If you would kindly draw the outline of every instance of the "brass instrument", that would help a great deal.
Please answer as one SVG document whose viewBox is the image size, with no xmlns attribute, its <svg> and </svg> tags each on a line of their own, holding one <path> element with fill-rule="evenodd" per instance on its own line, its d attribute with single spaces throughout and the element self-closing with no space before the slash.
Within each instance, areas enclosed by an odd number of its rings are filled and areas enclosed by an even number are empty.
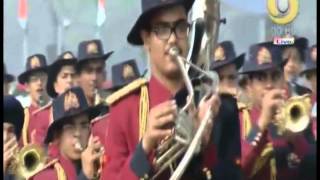
<svg viewBox="0 0 320 180">
<path fill-rule="evenodd" d="M 97 172 L 95 176 L 95 177 L 99 177 L 100 174 L 102 170 L 103 160 L 104 162 L 103 155 L 100 159 L 94 162 L 94 165 L 97 170 Z M 74 145 L 75 149 L 76 149 L 82 152 L 83 151 L 85 150 L 82 146 L 79 140 L 78 139 Z M 99 153 L 104 149 L 102 148 L 101 148 L 97 151 L 95 152 Z"/>
<path fill-rule="evenodd" d="M 112 92 L 110 91 L 108 91 L 104 89 L 96 89 L 95 92 L 95 96 L 94 105 L 107 104 L 104 101 L 108 96 L 112 94 Z"/>
<path fill-rule="evenodd" d="M 191 19 L 192 23 L 189 38 L 190 47 L 187 58 L 182 57 L 180 54 L 180 49 L 177 47 L 173 47 L 169 50 L 169 54 L 177 61 L 180 70 L 188 92 L 188 97 L 183 108 L 179 109 L 177 118 L 175 122 L 173 135 L 165 139 L 156 150 L 156 157 L 153 163 L 155 167 L 155 175 L 151 178 L 154 179 L 166 169 L 170 168 L 172 173 L 170 180 L 180 179 L 193 156 L 195 154 L 200 152 L 201 142 L 204 131 L 206 127 L 211 120 L 213 115 L 210 107 L 196 130 L 194 118 L 195 110 L 201 100 L 206 99 L 210 95 L 218 92 L 219 79 L 217 73 L 213 71 L 209 71 L 210 57 L 215 48 L 218 34 L 219 26 L 221 22 L 220 17 L 220 4 L 218 0 L 196 0 L 193 5 L 191 12 Z M 176 168 L 174 170 L 174 164 L 182 155 L 182 159 Z M 196 85 L 192 84 L 193 80 L 198 80 L 201 82 Z M 195 96 L 195 92 L 199 94 L 198 98 Z"/>
<path fill-rule="evenodd" d="M 11 162 L 9 171 L 10 170 L 12 174 L 16 174 L 17 176 L 21 178 L 28 179 L 43 169 L 43 168 L 46 164 L 47 158 L 44 149 L 38 145 L 34 144 L 30 144 L 28 145 L 23 147 L 15 156 L 12 163 Z"/>
<path fill-rule="evenodd" d="M 302 131 L 307 128 L 308 124 L 310 123 L 311 101 L 310 97 L 308 94 L 301 96 L 294 96 L 288 99 L 285 103 L 281 109 L 281 112 L 279 118 L 277 122 L 278 130 L 278 134 L 282 134 L 287 131 L 289 131 L 293 133 L 297 133 Z"/>
</svg>

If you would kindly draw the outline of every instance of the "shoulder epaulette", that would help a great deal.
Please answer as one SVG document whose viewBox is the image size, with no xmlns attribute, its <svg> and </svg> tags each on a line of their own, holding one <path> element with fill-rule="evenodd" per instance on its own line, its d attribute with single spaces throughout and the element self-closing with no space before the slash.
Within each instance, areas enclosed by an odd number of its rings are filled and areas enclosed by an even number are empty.
<svg viewBox="0 0 320 180">
<path fill-rule="evenodd" d="M 139 78 L 130 83 L 117 91 L 113 93 L 105 99 L 106 104 L 110 105 L 117 101 L 126 95 L 130 93 L 144 85 L 147 84 L 148 81 L 147 80 L 143 78 Z"/>
<path fill-rule="evenodd" d="M 46 104 L 46 105 L 39 108 L 32 113 L 32 115 L 34 115 L 38 113 L 43 110 L 48 108 L 51 107 L 52 103 L 52 101 L 51 101 Z"/>
<path fill-rule="evenodd" d="M 91 120 L 91 124 L 92 124 L 103 119 L 110 114 L 108 113 L 103 115 L 102 115 L 95 118 Z"/>
<path fill-rule="evenodd" d="M 238 101 L 237 104 L 238 109 L 240 110 L 248 108 L 248 107 L 245 103 L 241 102 Z"/>
<path fill-rule="evenodd" d="M 54 159 L 50 161 L 42 167 L 35 171 L 29 178 L 33 177 L 34 176 L 43 170 L 53 165 L 58 162 L 58 159 Z"/>
</svg>

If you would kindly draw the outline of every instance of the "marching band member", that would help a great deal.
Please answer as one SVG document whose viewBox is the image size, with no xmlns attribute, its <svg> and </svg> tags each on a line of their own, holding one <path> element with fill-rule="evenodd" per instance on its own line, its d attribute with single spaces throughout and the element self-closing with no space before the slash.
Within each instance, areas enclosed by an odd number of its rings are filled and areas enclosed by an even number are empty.
<svg viewBox="0 0 320 180">
<path fill-rule="evenodd" d="M 13 163 L 17 150 L 18 151 L 19 147 L 18 142 L 21 136 L 21 131 L 24 121 L 24 111 L 22 106 L 18 100 L 13 96 L 9 95 L 5 96 L 4 95 L 3 106 L 4 104 L 3 111 L 4 109 L 3 130 L 3 169 L 4 179 L 7 180 L 14 180 L 15 176 L 14 172 L 10 172 L 10 167 L 11 163 Z"/>
<path fill-rule="evenodd" d="M 311 93 L 311 91 L 307 88 L 303 86 L 303 82 L 300 81 L 302 81 L 299 77 L 299 73 L 301 72 L 305 60 L 304 53 L 305 51 L 308 47 L 308 40 L 305 38 L 301 37 L 296 39 L 293 45 L 286 45 L 281 47 L 277 47 L 282 49 L 282 59 L 287 62 L 284 66 L 283 71 L 284 69 L 284 77 L 287 83 L 287 88 L 294 94 L 298 95 L 302 95 L 307 93 Z"/>
<path fill-rule="evenodd" d="M 51 98 L 56 98 L 58 95 L 75 86 L 75 67 L 77 60 L 75 56 L 69 51 L 66 51 L 59 56 L 56 61 L 51 64 L 48 68 L 48 80 L 46 86 L 46 90 L 48 94 Z M 52 100 L 48 104 L 33 112 L 32 117 L 32 121 L 29 123 L 34 123 L 34 128 L 32 131 L 35 133 L 33 141 L 38 144 L 42 145 L 50 123 L 53 121 L 52 112 Z"/>
<path fill-rule="evenodd" d="M 240 115 L 242 151 L 241 164 L 245 179 L 295 179 L 299 179 L 299 167 L 301 160 L 310 152 L 310 145 L 303 133 L 295 135 L 286 136 L 278 134 L 278 128 L 276 124 L 280 124 L 277 118 L 284 101 L 289 97 L 284 85 L 285 80 L 282 71 L 283 67 L 287 61 L 281 61 L 281 51 L 270 42 L 252 45 L 249 50 L 249 60 L 245 62 L 241 74 L 248 74 L 248 87 L 253 104 L 250 109 L 246 107 L 240 109 Z"/>
<path fill-rule="evenodd" d="M 239 93 L 239 89 L 237 81 L 237 74 L 238 70 L 242 67 L 244 60 L 245 56 L 244 52 L 238 56 L 236 56 L 233 43 L 230 41 L 224 41 L 220 43 L 219 44 L 218 46 L 215 50 L 213 60 L 212 60 L 210 69 L 215 71 L 218 73 L 220 82 L 219 83 L 219 91 L 221 91 L 221 93 L 225 93 L 230 94 L 236 97 L 238 97 Z"/>
<path fill-rule="evenodd" d="M 90 135 L 90 121 L 100 114 L 98 106 L 90 107 L 87 102 L 84 93 L 82 89 L 78 87 L 75 87 L 68 90 L 53 100 L 52 106 L 53 108 L 53 121 L 49 127 L 44 141 L 46 145 L 51 144 L 52 147 L 56 147 L 57 151 L 49 153 L 49 160 L 45 166 L 31 178 L 35 180 L 52 179 L 56 179 L 60 180 L 65 179 L 94 179 L 98 178 L 98 172 L 99 160 L 103 153 L 103 147 L 98 137 Z"/>
<path fill-rule="evenodd" d="M 143 46 L 150 59 L 152 77 L 148 83 L 145 79 L 137 79 L 109 97 L 110 110 L 107 137 L 106 138 L 106 152 L 108 159 L 104 169 L 105 173 L 102 179 L 147 179 L 154 174 L 154 169 L 152 163 L 155 156 L 155 151 L 160 141 L 166 137 L 171 136 L 173 131 L 172 126 L 177 116 L 178 103 L 174 98 L 184 87 L 184 82 L 179 68 L 176 61 L 168 53 L 169 49 L 174 46 L 178 46 L 181 51 L 181 55 L 185 57 L 188 49 L 187 42 L 187 38 L 189 26 L 187 19 L 187 13 L 192 5 L 193 1 L 174 0 L 168 1 L 152 0 L 154 1 L 142 0 L 142 7 L 143 11 L 128 35 L 128 42 L 134 45 L 138 45 Z M 216 148 L 211 137 L 212 123 L 209 124 L 203 137 L 203 141 L 202 151 L 191 164 L 192 168 L 187 172 L 191 174 L 189 177 L 185 174 L 184 178 L 215 178 L 220 171 L 212 173 L 211 171 L 217 161 Z M 216 95 L 212 95 L 210 98 L 202 103 L 199 108 L 199 113 L 196 119 L 201 120 L 209 105 L 212 105 L 212 112 L 216 118 L 220 105 L 220 98 Z M 168 179 L 169 172 L 167 171 L 158 178 Z M 234 100 L 234 109 L 237 110 L 236 103 Z M 231 172 L 228 174 L 235 174 Z"/>
<path fill-rule="evenodd" d="M 301 76 L 305 76 L 308 82 L 310 83 L 312 92 L 311 97 L 311 102 L 312 106 L 311 115 L 313 117 L 312 124 L 313 133 L 315 138 L 316 138 L 317 120 L 317 71 L 316 73 L 317 67 L 317 60 L 316 53 L 314 53 L 314 47 L 315 46 L 311 47 L 309 52 L 307 53 L 306 57 L 305 66 L 303 70 L 300 74 Z"/>
<path fill-rule="evenodd" d="M 25 145 L 29 144 L 35 135 L 33 130 L 36 123 L 32 123 L 33 121 L 32 115 L 34 111 L 35 111 L 48 102 L 49 100 L 48 94 L 47 94 L 45 89 L 47 81 L 47 68 L 46 59 L 44 55 L 40 54 L 36 54 L 28 57 L 26 67 L 26 71 L 18 76 L 18 80 L 20 84 L 26 84 L 26 89 L 31 99 L 31 105 L 25 109 L 25 117 L 24 124 L 22 132 L 22 144 Z"/>
</svg>

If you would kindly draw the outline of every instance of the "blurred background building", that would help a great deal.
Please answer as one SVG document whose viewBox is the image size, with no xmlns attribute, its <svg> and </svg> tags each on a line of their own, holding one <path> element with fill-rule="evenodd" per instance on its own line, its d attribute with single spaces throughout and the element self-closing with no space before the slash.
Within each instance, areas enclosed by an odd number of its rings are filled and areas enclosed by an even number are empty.
<svg viewBox="0 0 320 180">
<path fill-rule="evenodd" d="M 49 65 L 53 61 L 59 53 L 69 49 L 77 55 L 77 46 L 80 41 L 96 38 L 100 38 L 103 42 L 105 51 L 114 50 L 115 52 L 107 62 L 107 78 L 111 80 L 110 73 L 110 69 L 113 64 L 133 58 L 137 60 L 138 65 L 141 72 L 145 70 L 147 63 L 142 50 L 140 47 L 133 47 L 126 42 L 126 36 L 140 12 L 140 0 L 4 0 L 4 61 L 10 73 L 17 75 L 23 71 L 25 67 L 25 57 L 37 53 L 42 53 L 47 56 Z M 219 41 L 228 40 L 234 41 L 237 53 L 246 52 L 249 46 L 254 43 L 264 41 L 270 38 L 272 24 L 267 15 L 266 0 L 221 0 L 221 16 L 227 18 L 227 23 L 220 28 Z M 311 44 L 316 43 L 316 0 L 309 0 L 305 1 L 299 0 L 299 14 L 293 24 L 294 33 L 299 36 L 303 36 L 308 38 Z M 18 21 L 19 3 L 26 3 L 27 10 L 24 16 L 20 14 L 20 21 Z M 98 16 L 98 2 L 102 3 L 100 14 Z M 24 30 L 22 24 L 26 19 L 26 27 Z"/>
</svg>

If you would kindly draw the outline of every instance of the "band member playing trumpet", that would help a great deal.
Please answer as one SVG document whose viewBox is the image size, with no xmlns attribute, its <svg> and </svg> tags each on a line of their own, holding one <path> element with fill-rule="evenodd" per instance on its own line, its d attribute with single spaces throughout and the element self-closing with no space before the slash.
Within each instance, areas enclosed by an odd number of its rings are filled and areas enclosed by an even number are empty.
<svg viewBox="0 0 320 180">
<path fill-rule="evenodd" d="M 247 87 L 250 92 L 251 99 L 253 104 L 250 109 L 246 107 L 240 109 L 240 114 L 242 154 L 241 164 L 245 179 L 269 179 L 301 179 L 299 173 L 308 169 L 300 169 L 300 162 L 310 150 L 310 146 L 304 134 L 305 133 L 292 134 L 288 131 L 282 135 L 278 134 L 279 125 L 282 123 L 279 119 L 284 104 L 287 100 L 289 94 L 286 90 L 284 76 L 282 69 L 286 61 L 281 61 L 281 53 L 277 47 L 270 42 L 252 45 L 249 50 L 249 60 L 244 63 L 241 73 L 248 75 Z M 286 117 L 289 122 L 291 117 Z"/>
<path fill-rule="evenodd" d="M 78 48 L 78 62 L 76 68 L 77 78 L 77 82 L 79 86 L 83 89 L 89 106 L 94 106 L 95 102 L 96 90 L 100 89 L 105 79 L 105 72 L 106 60 L 108 60 L 113 51 L 107 52 L 109 53 L 104 53 L 102 41 L 98 40 L 90 40 L 84 41 L 79 43 Z"/>
<path fill-rule="evenodd" d="M 112 54 L 114 52 L 112 51 L 105 53 L 104 51 L 102 42 L 99 40 L 86 40 L 88 41 L 83 41 L 79 43 L 78 48 L 78 62 L 76 66 L 77 83 L 83 90 L 89 106 L 94 106 L 100 103 L 95 100 L 100 96 L 98 92 L 102 87 L 103 83 L 105 80 L 106 72 L 105 68 L 106 66 L 106 62 Z M 92 133 L 98 136 L 102 142 L 106 136 L 107 122 L 107 110 L 106 106 L 101 108 L 101 113 L 92 123 Z"/>
<path fill-rule="evenodd" d="M 77 60 L 73 54 L 69 50 L 59 55 L 56 61 L 51 64 L 48 68 L 48 81 L 46 85 L 46 90 L 48 94 L 51 98 L 56 98 L 58 95 L 75 86 L 75 67 Z M 32 123 L 34 127 L 33 132 L 33 136 L 32 143 L 36 143 L 42 145 L 49 126 L 53 120 L 52 113 L 52 100 L 48 104 L 33 112 L 32 115 Z"/>
<path fill-rule="evenodd" d="M 4 97 L 3 103 L 4 107 L 3 132 L 3 169 L 4 179 L 7 180 L 14 179 L 15 175 L 10 172 L 10 166 L 12 165 L 15 154 L 18 150 L 19 149 L 18 142 L 21 136 L 21 130 L 23 125 L 24 119 L 24 113 L 23 108 L 19 101 L 13 96 L 8 95 Z"/>
<path fill-rule="evenodd" d="M 57 151 L 50 151 L 48 163 L 44 167 L 44 168 L 34 175 L 32 179 L 90 179 L 98 178 L 100 159 L 104 152 L 102 145 L 98 137 L 90 136 L 90 121 L 100 114 L 98 107 L 89 107 L 83 92 L 81 88 L 75 87 L 68 90 L 53 101 L 53 120 L 48 129 L 45 139 L 45 144 L 50 144 L 52 149 L 55 146 Z"/>
<path fill-rule="evenodd" d="M 152 0 L 154 1 L 142 0 L 142 13 L 131 30 L 127 38 L 128 42 L 134 45 L 143 46 L 149 58 L 151 66 L 151 77 L 149 81 L 142 79 L 137 79 L 109 97 L 110 111 L 108 129 L 106 140 L 106 153 L 108 160 L 103 171 L 105 171 L 103 179 L 147 179 L 154 175 L 155 171 L 153 164 L 157 147 L 164 140 L 172 135 L 174 130 L 173 125 L 178 115 L 178 104 L 174 99 L 175 95 L 185 87 L 183 77 L 180 69 L 177 60 L 169 54 L 169 50 L 174 47 L 178 47 L 181 56 L 186 57 L 188 46 L 187 40 L 188 36 L 189 25 L 187 21 L 187 13 L 192 5 L 193 1 L 174 0 L 168 1 Z M 190 179 L 209 178 L 215 178 L 216 174 L 211 172 L 217 160 L 216 155 L 216 148 L 212 141 L 211 133 L 212 127 L 220 107 L 220 99 L 216 94 L 210 96 L 199 105 L 195 116 L 194 121 L 201 121 L 205 113 L 210 110 L 214 117 L 207 127 L 201 141 L 203 145 L 198 160 L 193 162 L 192 171 L 187 171 L 191 174 Z M 170 175 L 169 170 L 157 177 L 160 179 L 168 179 Z"/>
</svg>

